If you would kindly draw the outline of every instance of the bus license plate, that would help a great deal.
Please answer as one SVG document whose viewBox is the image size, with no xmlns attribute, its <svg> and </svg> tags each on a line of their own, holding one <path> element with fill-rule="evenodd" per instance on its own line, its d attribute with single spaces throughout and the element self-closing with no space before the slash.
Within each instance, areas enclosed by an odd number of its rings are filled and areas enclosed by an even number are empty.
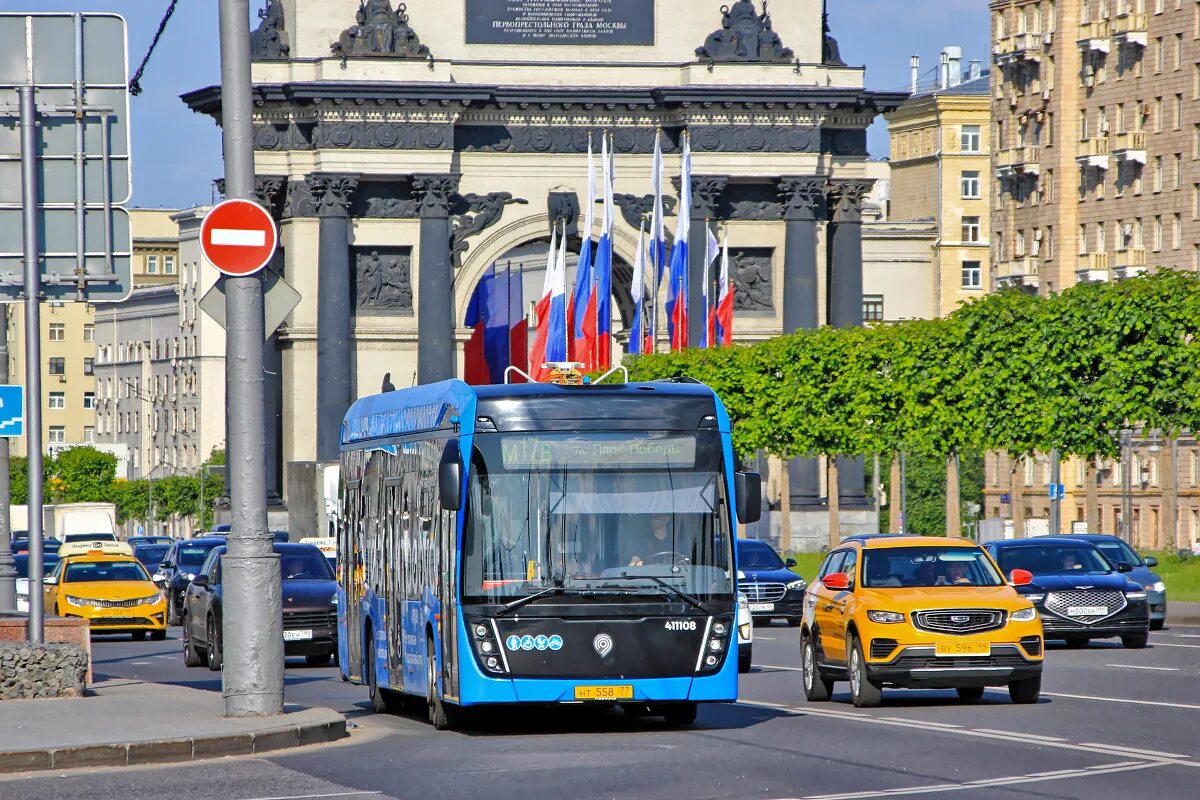
<svg viewBox="0 0 1200 800">
<path fill-rule="evenodd" d="M 749 610 L 753 613 L 771 612 L 774 611 L 774 603 L 749 603 Z"/>
<path fill-rule="evenodd" d="M 943 641 L 936 643 L 935 650 L 937 656 L 942 657 L 990 655 L 990 642 L 956 641 Z"/>
<path fill-rule="evenodd" d="M 305 630 L 283 630 L 283 637 L 284 641 L 305 641 L 313 639 L 313 632 L 310 628 Z"/>
<path fill-rule="evenodd" d="M 575 700 L 627 700 L 633 698 L 633 685 L 603 685 L 601 686 L 575 686 L 574 695 Z"/>
</svg>

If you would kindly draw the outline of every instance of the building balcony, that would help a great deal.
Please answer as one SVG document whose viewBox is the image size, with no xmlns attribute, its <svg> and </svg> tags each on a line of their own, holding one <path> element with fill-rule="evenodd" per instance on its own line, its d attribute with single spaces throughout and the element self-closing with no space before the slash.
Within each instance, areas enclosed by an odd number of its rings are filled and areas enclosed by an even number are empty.
<svg viewBox="0 0 1200 800">
<path fill-rule="evenodd" d="M 1039 148 L 1034 146 L 1022 146 L 1003 149 L 998 152 L 996 161 L 997 175 L 1001 178 L 1014 177 L 1022 174 L 1035 176 L 1040 174 L 1039 155 Z"/>
<path fill-rule="evenodd" d="M 1110 51 L 1111 34 L 1109 20 L 1099 20 L 1080 24 L 1077 41 L 1081 49 L 1085 52 L 1098 52 L 1106 54 Z"/>
<path fill-rule="evenodd" d="M 1077 163 L 1082 167 L 1091 167 L 1107 171 L 1109 164 L 1110 140 L 1106 137 L 1093 137 L 1079 141 Z"/>
<path fill-rule="evenodd" d="M 1148 27 L 1149 17 L 1146 12 L 1129 11 L 1118 15 L 1111 22 L 1111 29 L 1114 39 L 1121 45 L 1125 44 L 1146 47 L 1148 43 Z"/>
<path fill-rule="evenodd" d="M 1144 166 L 1147 162 L 1146 133 L 1140 131 L 1116 134 L 1110 138 L 1110 148 L 1112 153 L 1117 160 L 1134 162 Z"/>
<path fill-rule="evenodd" d="M 1109 278 L 1109 259 L 1107 253 L 1097 252 L 1098 253 L 1079 254 L 1077 262 L 1077 267 L 1075 271 L 1077 282 L 1082 283 L 1092 283 L 1107 282 Z"/>
<path fill-rule="evenodd" d="M 1023 256 L 1011 260 L 998 262 L 997 266 L 996 283 L 999 288 L 1015 288 L 1036 290 L 1040 284 L 1040 262 L 1037 257 L 1029 256 Z"/>
<path fill-rule="evenodd" d="M 1041 60 L 1043 53 L 1049 46 L 1051 35 L 1038 33 L 1021 33 L 1015 35 L 1002 38 L 995 44 L 993 50 L 996 63 L 1002 66 L 1022 61 L 1037 63 Z"/>
<path fill-rule="evenodd" d="M 1145 273 L 1147 269 L 1147 252 L 1145 248 L 1131 248 L 1115 253 L 1113 261 L 1114 265 L 1114 277 L 1119 280 L 1129 279 Z"/>
</svg>

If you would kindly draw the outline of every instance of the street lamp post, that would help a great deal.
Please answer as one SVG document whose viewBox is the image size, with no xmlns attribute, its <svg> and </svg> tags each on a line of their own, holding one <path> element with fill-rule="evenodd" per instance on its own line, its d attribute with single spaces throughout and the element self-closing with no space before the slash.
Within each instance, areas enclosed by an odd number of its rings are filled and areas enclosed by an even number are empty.
<svg viewBox="0 0 1200 800">
<path fill-rule="evenodd" d="M 1053 536 L 1061 533 L 1061 502 L 1062 496 L 1057 489 L 1061 481 L 1059 452 L 1057 448 L 1052 448 L 1050 452 L 1050 484 L 1049 501 L 1050 532 Z"/>
<path fill-rule="evenodd" d="M 1122 523 L 1120 533 L 1127 543 L 1133 544 L 1132 521 L 1132 444 L 1133 430 L 1124 427 L 1120 432 L 1120 441 L 1122 464 Z"/>
</svg>

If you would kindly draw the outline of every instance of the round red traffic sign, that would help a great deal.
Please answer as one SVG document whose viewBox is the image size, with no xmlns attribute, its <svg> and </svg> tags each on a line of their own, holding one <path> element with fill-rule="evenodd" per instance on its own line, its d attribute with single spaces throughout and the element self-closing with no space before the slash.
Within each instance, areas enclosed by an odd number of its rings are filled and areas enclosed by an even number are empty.
<svg viewBox="0 0 1200 800">
<path fill-rule="evenodd" d="M 269 212 L 256 202 L 231 198 L 216 205 L 205 216 L 201 230 L 201 245 L 205 256 L 220 272 L 232 276 L 244 276 L 256 273 L 269 262 L 277 247 L 277 229 Z"/>
</svg>

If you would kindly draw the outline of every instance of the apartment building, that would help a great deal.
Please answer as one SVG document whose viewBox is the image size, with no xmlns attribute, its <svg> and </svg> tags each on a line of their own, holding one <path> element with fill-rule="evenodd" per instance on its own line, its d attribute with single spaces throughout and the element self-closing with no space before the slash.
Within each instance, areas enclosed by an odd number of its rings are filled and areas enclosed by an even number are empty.
<svg viewBox="0 0 1200 800">
<path fill-rule="evenodd" d="M 932 79 L 922 82 L 919 57 L 913 56 L 912 96 L 887 118 L 889 126 L 892 188 L 890 214 L 894 220 L 930 219 L 936 228 L 932 247 L 932 316 L 941 316 L 992 288 L 989 264 L 992 220 L 990 214 L 991 136 L 990 75 L 977 60 L 963 68 L 961 47 L 944 48 Z"/>
<path fill-rule="evenodd" d="M 1200 2 L 1185 0 L 998 0 L 991 4 L 994 63 L 992 86 L 995 181 L 993 262 L 997 283 L 1050 293 L 1080 282 L 1121 279 L 1159 268 L 1198 268 L 1200 260 L 1200 104 Z"/>
</svg>

